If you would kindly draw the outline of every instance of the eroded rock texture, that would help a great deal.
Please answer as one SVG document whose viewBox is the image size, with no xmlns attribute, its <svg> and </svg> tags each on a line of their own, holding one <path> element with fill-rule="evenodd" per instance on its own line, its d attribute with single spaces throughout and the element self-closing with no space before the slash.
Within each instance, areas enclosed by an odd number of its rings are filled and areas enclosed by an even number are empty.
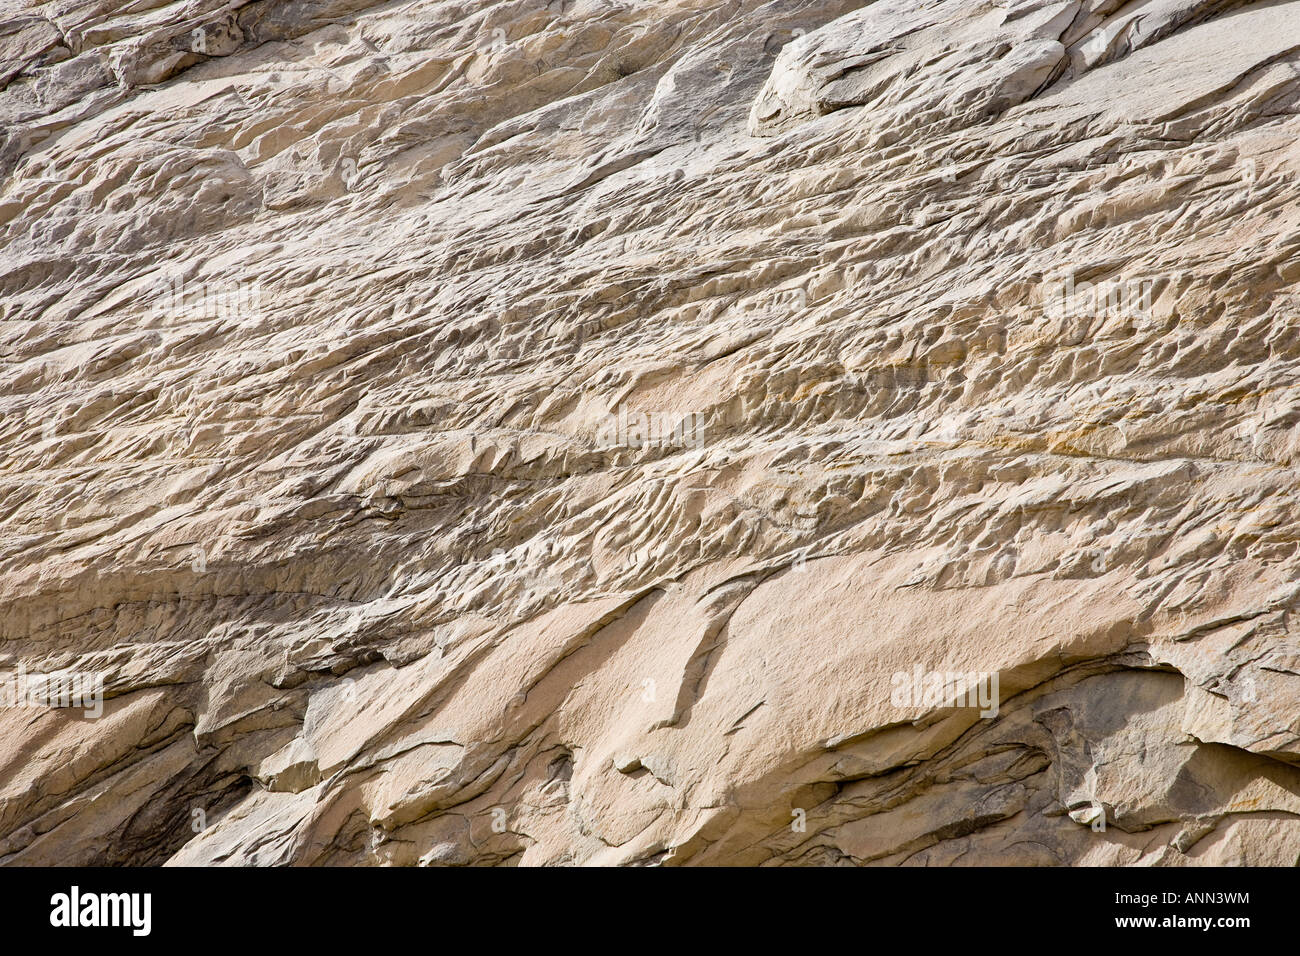
<svg viewBox="0 0 1300 956">
<path fill-rule="evenodd" d="M 1294 864 L 1300 855 L 1300 645 L 1296 639 L 1300 344 L 1300 4 L 1219 0 L 653 0 L 49 0 L 9 0 L 0 23 L 0 550 L 0 668 L 6 678 L 63 671 L 103 676 L 103 715 L 14 704 L 0 711 L 0 862 L 11 864 Z M 921 698 L 898 702 L 895 675 L 918 670 L 998 675 L 997 716 Z"/>
</svg>

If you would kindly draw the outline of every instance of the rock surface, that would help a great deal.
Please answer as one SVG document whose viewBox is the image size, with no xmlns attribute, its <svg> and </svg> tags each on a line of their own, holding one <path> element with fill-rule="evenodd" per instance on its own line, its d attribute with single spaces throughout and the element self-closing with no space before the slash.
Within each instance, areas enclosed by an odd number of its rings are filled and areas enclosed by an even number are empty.
<svg viewBox="0 0 1300 956">
<path fill-rule="evenodd" d="M 0 862 L 8 864 L 883 864 L 1295 864 L 1300 857 L 1300 642 L 1296 639 L 1300 442 L 1300 2 L 1117 0 L 653 0 L 11 0 L 0 15 L 0 676 L 75 673 L 103 679 L 102 714 L 15 700 L 0 710 Z M 913 691 L 948 671 L 996 681 L 992 708 Z"/>
</svg>

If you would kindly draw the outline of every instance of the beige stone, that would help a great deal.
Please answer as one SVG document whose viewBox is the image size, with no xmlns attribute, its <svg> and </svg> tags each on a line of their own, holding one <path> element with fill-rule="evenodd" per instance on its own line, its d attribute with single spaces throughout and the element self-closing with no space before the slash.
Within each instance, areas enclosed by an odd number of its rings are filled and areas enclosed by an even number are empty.
<svg viewBox="0 0 1300 956">
<path fill-rule="evenodd" d="M 1063 0 L 830 2 L 543 0 L 102 3 L 23 0 L 0 15 L 0 693 L 56 671 L 102 679 L 102 710 L 0 700 L 0 863 L 280 865 L 1294 865 L 1300 858 L 1300 646 L 1295 637 L 1300 399 L 1300 3 Z"/>
</svg>

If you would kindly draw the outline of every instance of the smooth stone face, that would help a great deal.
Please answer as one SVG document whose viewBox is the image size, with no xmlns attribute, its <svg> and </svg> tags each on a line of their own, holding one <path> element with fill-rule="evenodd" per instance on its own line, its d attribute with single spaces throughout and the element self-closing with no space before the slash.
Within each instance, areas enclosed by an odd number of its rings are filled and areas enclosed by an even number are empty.
<svg viewBox="0 0 1300 956">
<path fill-rule="evenodd" d="M 32 2 L 0 19 L 0 864 L 1294 865 L 1300 858 L 1300 645 L 1295 636 L 1300 398 L 1300 3 L 920 2 L 609 2 L 212 5 L 189 0 L 167 6 Z"/>
</svg>

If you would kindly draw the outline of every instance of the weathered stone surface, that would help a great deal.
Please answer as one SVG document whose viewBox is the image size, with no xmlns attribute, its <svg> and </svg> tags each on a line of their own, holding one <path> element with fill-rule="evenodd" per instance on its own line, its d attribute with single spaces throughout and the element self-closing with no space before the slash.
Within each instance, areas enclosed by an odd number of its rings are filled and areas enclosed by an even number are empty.
<svg viewBox="0 0 1300 956">
<path fill-rule="evenodd" d="M 102 715 L 14 700 L 0 710 L 0 862 L 8 864 L 1295 864 L 1300 856 L 1300 646 L 1295 635 L 1300 414 L 1300 2 L 857 0 L 159 1 L 20 0 L 0 15 L 0 674 L 8 685 L 60 671 L 103 679 Z M 998 678 L 993 703 L 926 694 L 930 673 Z"/>
</svg>

